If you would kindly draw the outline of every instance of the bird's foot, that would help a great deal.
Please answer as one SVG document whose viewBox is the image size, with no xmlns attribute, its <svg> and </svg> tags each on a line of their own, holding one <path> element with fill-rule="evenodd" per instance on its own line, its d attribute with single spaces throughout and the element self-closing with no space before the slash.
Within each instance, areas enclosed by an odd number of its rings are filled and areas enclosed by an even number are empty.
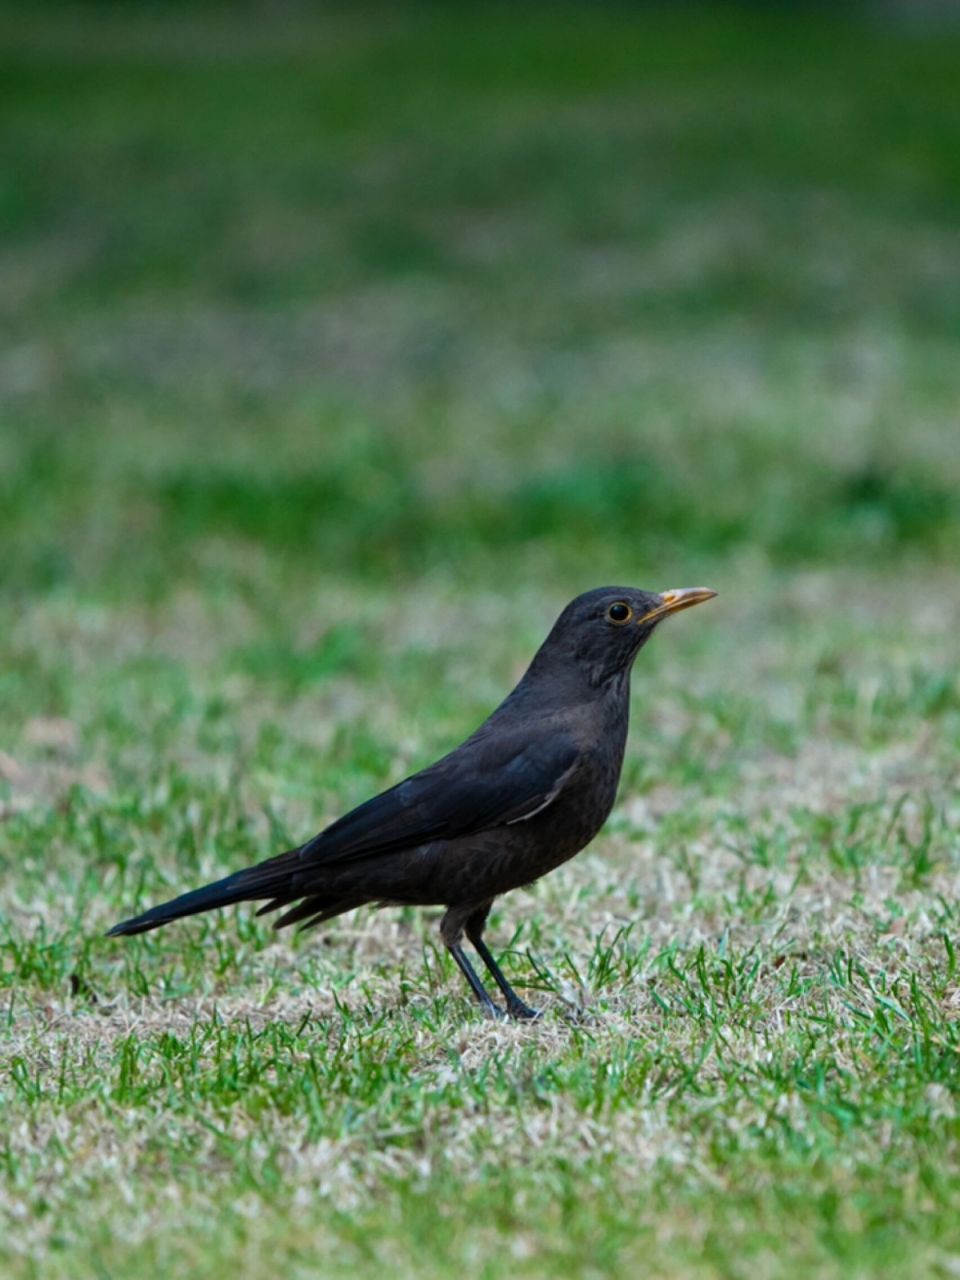
<svg viewBox="0 0 960 1280">
<path fill-rule="evenodd" d="M 507 1020 L 526 1021 L 538 1020 L 543 1017 L 543 1011 L 532 1008 L 519 999 L 507 1000 L 505 1010 L 492 1000 L 482 1002 L 481 1006 L 486 1017 L 493 1021 L 502 1022 Z"/>
<path fill-rule="evenodd" d="M 527 1005 L 518 998 L 512 1000 L 508 1000 L 506 1007 L 506 1014 L 511 1018 L 522 1021 L 530 1021 L 542 1018 L 543 1014 L 541 1010 L 535 1009 Z"/>
</svg>

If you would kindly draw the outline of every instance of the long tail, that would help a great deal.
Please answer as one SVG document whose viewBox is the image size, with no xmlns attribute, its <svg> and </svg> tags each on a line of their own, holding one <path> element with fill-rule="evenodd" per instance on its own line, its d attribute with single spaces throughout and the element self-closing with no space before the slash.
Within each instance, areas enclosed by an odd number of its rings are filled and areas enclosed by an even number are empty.
<svg viewBox="0 0 960 1280">
<path fill-rule="evenodd" d="M 276 906 L 284 905 L 303 896 L 303 892 L 296 892 L 295 871 L 303 868 L 297 857 L 299 850 L 295 849 L 182 895 L 118 924 L 109 930 L 107 936 L 134 935 L 160 927 L 174 920 L 245 901 L 278 900 Z"/>
</svg>

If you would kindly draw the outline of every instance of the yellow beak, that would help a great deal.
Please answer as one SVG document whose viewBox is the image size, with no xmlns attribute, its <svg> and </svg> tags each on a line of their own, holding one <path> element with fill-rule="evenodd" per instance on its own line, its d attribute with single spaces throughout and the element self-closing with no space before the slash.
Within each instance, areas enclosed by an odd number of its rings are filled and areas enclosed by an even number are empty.
<svg viewBox="0 0 960 1280">
<path fill-rule="evenodd" d="M 667 590 L 661 593 L 662 604 L 638 619 L 638 625 L 647 624 L 658 620 L 670 614 L 681 611 L 714 598 L 718 593 L 705 587 L 688 588 Z"/>
</svg>

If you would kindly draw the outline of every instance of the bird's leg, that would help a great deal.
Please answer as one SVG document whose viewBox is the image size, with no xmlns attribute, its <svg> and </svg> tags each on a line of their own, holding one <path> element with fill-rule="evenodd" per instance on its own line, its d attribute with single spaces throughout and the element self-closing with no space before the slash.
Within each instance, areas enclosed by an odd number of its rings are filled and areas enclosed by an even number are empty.
<svg viewBox="0 0 960 1280">
<path fill-rule="evenodd" d="M 506 1009 L 509 1016 L 519 1020 L 531 1020 L 541 1017 L 541 1011 L 527 1005 L 513 990 L 489 949 L 481 937 L 471 938 L 472 943 L 506 999 Z"/>
<path fill-rule="evenodd" d="M 486 1013 L 493 1018 L 499 1020 L 504 1018 L 504 1013 L 487 992 L 459 943 L 448 947 L 448 948 L 467 980 L 473 992 Z"/>
<path fill-rule="evenodd" d="M 505 997 L 507 1014 L 514 1019 L 523 1020 L 535 1019 L 541 1016 L 540 1011 L 529 1006 L 518 996 L 509 983 L 484 941 L 482 936 L 491 904 L 487 903 L 472 914 L 466 921 L 465 928 L 467 936 Z"/>
<path fill-rule="evenodd" d="M 441 921 L 441 936 L 447 948 L 465 977 L 474 995 L 488 1016 L 498 1020 L 504 1017 L 504 1013 L 490 996 L 464 952 L 461 945 L 464 924 L 462 911 L 450 907 Z"/>
</svg>

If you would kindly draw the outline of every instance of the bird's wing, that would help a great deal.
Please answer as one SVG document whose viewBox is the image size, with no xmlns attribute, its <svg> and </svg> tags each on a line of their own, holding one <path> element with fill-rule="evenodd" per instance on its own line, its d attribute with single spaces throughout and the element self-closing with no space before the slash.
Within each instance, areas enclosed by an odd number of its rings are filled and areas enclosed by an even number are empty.
<svg viewBox="0 0 960 1280">
<path fill-rule="evenodd" d="M 579 753 L 573 741 L 564 734 L 533 736 L 521 726 L 515 735 L 496 734 L 487 739 L 470 741 L 447 757 L 347 813 L 298 850 L 298 861 L 331 863 L 346 862 L 436 840 L 454 838 L 529 819 L 551 804 L 576 771 Z"/>
</svg>

